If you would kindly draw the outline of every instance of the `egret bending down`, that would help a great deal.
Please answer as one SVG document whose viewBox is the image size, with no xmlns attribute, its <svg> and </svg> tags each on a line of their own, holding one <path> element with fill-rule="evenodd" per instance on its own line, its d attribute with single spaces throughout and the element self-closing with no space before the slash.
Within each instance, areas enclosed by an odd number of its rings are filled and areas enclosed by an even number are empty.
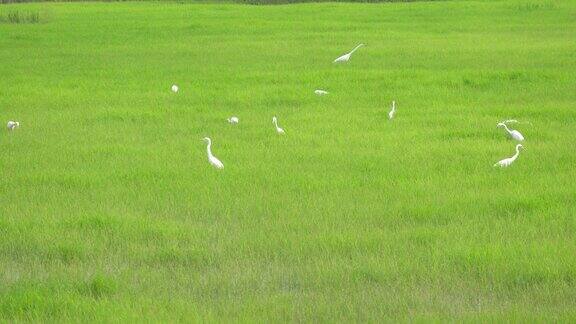
<svg viewBox="0 0 576 324">
<path fill-rule="evenodd" d="M 392 104 L 392 108 L 388 115 L 390 121 L 391 120 L 394 118 L 396 111 L 395 101 L 393 101 Z"/>
<path fill-rule="evenodd" d="M 359 48 L 366 45 L 363 44 L 360 44 L 357 46 L 350 52 L 335 59 L 333 63 L 348 62 L 351 57 L 352 54 Z"/>
<path fill-rule="evenodd" d="M 176 85 L 172 85 L 171 90 L 173 91 L 171 92 L 177 93 L 179 91 L 179 87 Z"/>
<path fill-rule="evenodd" d="M 230 124 L 238 124 L 239 122 L 239 118 L 235 116 L 233 116 L 227 119 Z"/>
<path fill-rule="evenodd" d="M 14 129 L 19 127 L 21 123 L 13 121 L 8 121 L 7 126 L 8 129 L 10 130 L 14 130 Z"/>
<path fill-rule="evenodd" d="M 218 169 L 223 169 L 224 167 L 223 163 L 217 158 L 212 154 L 211 149 L 211 139 L 207 137 L 203 138 L 207 143 L 207 151 L 208 159 L 209 163 Z"/>
<path fill-rule="evenodd" d="M 327 91 L 318 89 L 319 90 L 315 90 L 314 92 L 315 94 L 320 96 L 325 95 L 330 93 L 328 92 Z"/>
<path fill-rule="evenodd" d="M 281 128 L 279 127 L 277 121 L 277 117 L 274 116 L 272 120 L 274 125 L 275 125 L 277 133 L 279 134 L 283 134 L 286 132 Z"/>
<path fill-rule="evenodd" d="M 512 157 L 504 159 L 494 164 L 494 167 L 498 166 L 501 167 L 507 167 L 509 166 L 518 158 L 520 150 L 524 146 L 521 144 L 517 144 L 516 147 L 516 152 Z"/>
<path fill-rule="evenodd" d="M 523 141 L 524 139 L 523 135 L 518 131 L 516 130 L 510 130 L 507 126 L 507 125 L 503 123 L 500 123 L 496 126 L 499 127 L 504 127 L 512 139 L 519 141 Z"/>
</svg>

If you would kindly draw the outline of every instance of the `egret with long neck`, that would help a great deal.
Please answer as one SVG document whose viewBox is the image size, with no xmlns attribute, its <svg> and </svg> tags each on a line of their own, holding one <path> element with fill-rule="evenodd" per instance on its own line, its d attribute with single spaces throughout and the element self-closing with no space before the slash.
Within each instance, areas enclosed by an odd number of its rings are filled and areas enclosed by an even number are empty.
<svg viewBox="0 0 576 324">
<path fill-rule="evenodd" d="M 494 167 L 498 166 L 501 167 L 507 167 L 509 166 L 518 158 L 520 150 L 524 146 L 521 144 L 517 144 L 516 147 L 516 152 L 512 157 L 504 159 L 494 164 Z"/>
<path fill-rule="evenodd" d="M 396 111 L 395 101 L 392 102 L 392 106 L 391 110 L 388 115 L 390 121 L 391 120 L 394 118 Z"/>
<path fill-rule="evenodd" d="M 272 120 L 278 134 L 285 134 L 285 133 L 284 129 L 283 129 L 278 126 L 277 118 L 275 115 Z"/>
<path fill-rule="evenodd" d="M 363 46 L 366 46 L 363 44 L 359 44 L 359 45 L 355 47 L 352 51 L 339 57 L 334 60 L 334 63 L 346 62 L 349 61 L 353 53 L 358 49 Z"/>
<path fill-rule="evenodd" d="M 211 140 L 209 137 L 205 137 L 204 139 L 207 143 L 207 151 L 208 159 L 209 163 L 218 169 L 223 169 L 224 167 L 223 163 L 217 158 L 212 154 L 211 147 Z"/>
<path fill-rule="evenodd" d="M 511 138 L 518 141 L 523 141 L 524 139 L 523 135 L 518 131 L 516 130 L 510 130 L 506 124 L 504 123 L 500 123 L 496 126 L 499 127 L 504 127 L 504 128 L 508 133 Z"/>
</svg>

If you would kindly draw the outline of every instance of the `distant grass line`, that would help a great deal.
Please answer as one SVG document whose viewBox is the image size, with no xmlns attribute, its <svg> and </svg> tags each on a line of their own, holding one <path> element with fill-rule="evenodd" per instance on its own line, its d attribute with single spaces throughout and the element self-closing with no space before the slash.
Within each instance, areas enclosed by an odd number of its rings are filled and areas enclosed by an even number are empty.
<svg viewBox="0 0 576 324">
<path fill-rule="evenodd" d="M 264 5 L 273 4 L 305 3 L 320 2 L 334 2 L 357 3 L 373 3 L 396 2 L 411 2 L 434 1 L 446 1 L 444 0 L 198 0 L 174 0 L 174 2 L 184 2 L 217 3 L 229 3 L 252 4 Z M 146 0 L 0 0 L 0 4 L 20 3 L 37 2 L 116 2 L 139 1 L 148 1 Z"/>
<path fill-rule="evenodd" d="M 323 2 L 337 2 L 360 3 L 372 3 L 395 2 L 412 2 L 425 1 L 423 0 L 233 0 L 237 3 L 252 4 L 266 5 L 271 4 L 279 4 L 300 3 Z M 434 1 L 443 1 L 441 0 L 431 0 Z"/>
</svg>

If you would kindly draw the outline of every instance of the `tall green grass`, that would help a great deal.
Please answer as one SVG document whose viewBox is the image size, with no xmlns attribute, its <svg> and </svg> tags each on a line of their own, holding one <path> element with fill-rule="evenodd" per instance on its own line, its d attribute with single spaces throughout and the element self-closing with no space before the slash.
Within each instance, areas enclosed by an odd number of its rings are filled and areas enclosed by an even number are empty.
<svg viewBox="0 0 576 324">
<path fill-rule="evenodd" d="M 0 16 L 0 23 L 22 24 L 23 23 L 39 23 L 41 19 L 40 12 L 36 11 L 29 11 L 11 10 L 7 10 L 7 12 Z"/>
<path fill-rule="evenodd" d="M 0 322 L 220 321 L 293 322 L 467 321 L 498 322 L 573 322 L 576 317 L 575 157 L 575 3 L 556 0 L 553 5 L 526 9 L 518 1 L 388 3 L 384 4 L 304 4 L 285 6 L 202 5 L 158 2 L 116 3 L 27 4 L 0 6 L 0 16 L 12 10 L 51 12 L 49 21 L 39 24 L 0 24 L 0 122 L 21 121 L 21 129 L 0 135 Z M 532 123 L 514 125 L 526 136 L 525 149 L 512 167 L 502 170 L 491 167 L 497 161 L 514 153 L 514 145 L 495 124 L 509 117 Z M 206 158 L 203 136 L 212 137 L 214 154 L 224 162 L 225 170 L 212 169 Z M 332 60 L 362 42 L 366 44 L 345 65 L 333 65 Z M 397 118 L 390 123 L 386 118 L 391 100 L 398 101 Z M 270 121 L 275 114 L 287 135 L 278 137 Z M 225 122 L 232 114 L 241 117 L 236 128 Z M 331 94 L 320 98 L 312 92 L 320 87 Z M 169 90 L 174 83 L 182 89 L 176 95 Z"/>
</svg>

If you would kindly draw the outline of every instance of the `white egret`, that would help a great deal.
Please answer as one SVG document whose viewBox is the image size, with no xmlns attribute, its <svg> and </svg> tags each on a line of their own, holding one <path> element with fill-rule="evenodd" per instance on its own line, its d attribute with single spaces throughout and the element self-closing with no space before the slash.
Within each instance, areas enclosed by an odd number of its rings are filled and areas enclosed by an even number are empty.
<svg viewBox="0 0 576 324">
<path fill-rule="evenodd" d="M 208 137 L 203 138 L 207 143 L 207 151 L 208 159 L 209 163 L 218 169 L 223 169 L 224 167 L 223 163 L 217 158 L 212 154 L 211 149 L 211 139 Z"/>
<path fill-rule="evenodd" d="M 277 121 L 277 117 L 274 116 L 272 120 L 274 125 L 275 125 L 277 133 L 279 134 L 283 134 L 285 133 L 284 129 L 280 128 L 278 125 Z"/>
<path fill-rule="evenodd" d="M 233 116 L 227 119 L 227 121 L 231 124 L 238 124 L 239 122 L 239 118 L 235 116 Z"/>
<path fill-rule="evenodd" d="M 352 54 L 359 48 L 366 45 L 363 44 L 360 44 L 357 46 L 350 52 L 335 59 L 333 63 L 348 62 L 351 57 Z"/>
<path fill-rule="evenodd" d="M 506 124 L 515 123 L 519 123 L 519 121 L 515 119 L 508 119 L 510 120 L 505 120 L 499 123 Z"/>
<path fill-rule="evenodd" d="M 315 90 L 314 92 L 315 94 L 320 96 L 325 95 L 330 93 L 328 92 L 327 91 L 318 89 L 319 90 Z"/>
<path fill-rule="evenodd" d="M 523 135 L 518 131 L 516 130 L 510 130 L 507 126 L 507 125 L 503 123 L 500 123 L 496 126 L 499 127 L 504 127 L 512 139 L 519 141 L 523 141 L 524 139 Z"/>
<path fill-rule="evenodd" d="M 179 87 L 178 86 L 174 84 L 171 88 L 172 92 L 177 93 L 179 91 Z"/>
<path fill-rule="evenodd" d="M 8 129 L 10 130 L 14 130 L 14 129 L 19 127 L 21 123 L 13 121 L 8 121 L 7 126 Z"/>
<path fill-rule="evenodd" d="M 391 110 L 388 115 L 390 121 L 391 120 L 394 118 L 396 111 L 395 101 L 392 101 L 392 106 Z"/>
<path fill-rule="evenodd" d="M 505 120 L 499 123 L 507 124 L 505 125 L 514 123 L 523 124 L 527 124 L 532 125 L 532 123 L 530 122 L 521 122 L 515 119 L 508 119 L 510 120 Z"/>
<path fill-rule="evenodd" d="M 509 166 L 518 158 L 520 150 L 524 146 L 521 144 L 517 144 L 516 147 L 516 152 L 512 157 L 504 159 L 494 164 L 494 167 L 498 166 L 501 167 L 507 167 Z"/>
</svg>

